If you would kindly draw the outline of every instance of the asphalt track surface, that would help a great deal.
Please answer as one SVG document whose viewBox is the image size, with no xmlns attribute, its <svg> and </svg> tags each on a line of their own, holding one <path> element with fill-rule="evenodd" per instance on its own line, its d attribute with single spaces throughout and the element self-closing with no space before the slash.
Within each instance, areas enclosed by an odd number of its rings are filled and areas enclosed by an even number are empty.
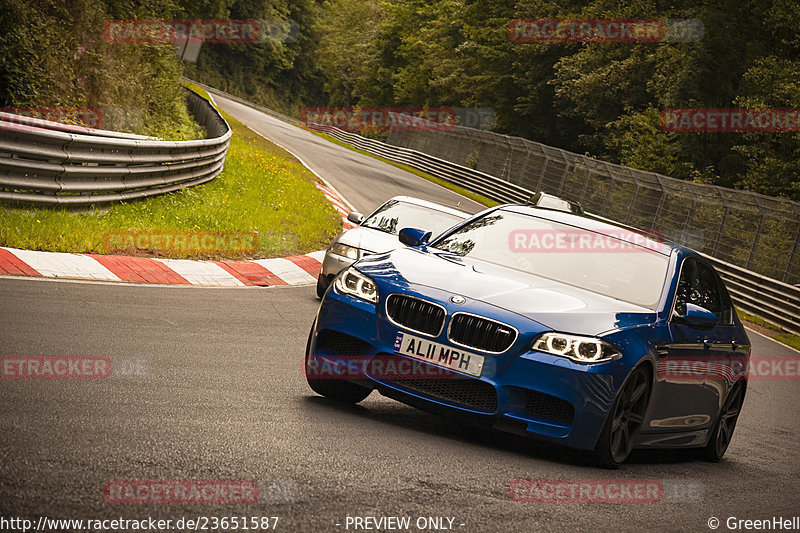
<svg viewBox="0 0 800 533">
<path fill-rule="evenodd" d="M 412 409 L 374 393 L 357 407 L 343 406 L 314 395 L 304 381 L 302 361 L 308 331 L 318 305 L 313 287 L 214 289 L 0 278 L 0 356 L 109 356 L 114 361 L 138 361 L 134 376 L 95 380 L 0 380 L 0 517 L 101 518 L 279 516 L 277 531 L 356 531 L 346 527 L 348 516 L 403 517 L 452 517 L 455 531 L 710 531 L 707 520 L 716 516 L 725 532 L 727 518 L 758 519 L 800 516 L 800 380 L 753 380 L 730 449 L 721 464 L 709 464 L 682 453 L 637 452 L 618 472 L 591 467 L 585 455 L 519 438 L 465 426 Z M 257 112 L 216 98 L 225 110 L 295 152 L 360 209 L 368 210 L 393 194 L 413 194 L 442 202 L 456 195 L 382 163 L 335 146 Z M 187 480 L 254 480 L 262 483 L 262 502 L 244 505 L 126 505 L 105 503 L 103 485 L 112 480 Z M 666 501 L 651 503 L 521 503 L 510 501 L 508 487 L 514 479 L 591 479 L 658 480 L 674 490 Z M 799 358 L 800 354 L 752 332 L 753 355 Z"/>
</svg>

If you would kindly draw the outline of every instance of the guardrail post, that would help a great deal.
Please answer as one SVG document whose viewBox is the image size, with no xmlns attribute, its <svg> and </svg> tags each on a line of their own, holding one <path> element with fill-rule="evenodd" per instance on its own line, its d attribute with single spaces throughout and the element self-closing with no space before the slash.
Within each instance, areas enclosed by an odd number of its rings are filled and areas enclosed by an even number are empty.
<svg viewBox="0 0 800 533">
<path fill-rule="evenodd" d="M 730 209 L 729 205 L 725 205 L 723 215 L 710 255 L 716 256 L 717 249 L 717 245 L 718 245 L 723 233 L 727 219 Z"/>
<path fill-rule="evenodd" d="M 580 200 L 581 205 L 584 205 L 585 199 L 586 194 L 588 189 L 591 174 L 590 170 L 587 165 L 585 168 L 585 179 L 583 188 L 581 193 Z"/>
<path fill-rule="evenodd" d="M 542 169 L 539 176 L 539 180 L 534 190 L 536 192 L 541 191 L 542 185 L 547 167 L 550 160 L 545 153 L 544 156 L 544 164 L 542 165 Z"/>
<path fill-rule="evenodd" d="M 564 171 L 562 174 L 561 181 L 559 185 L 557 195 L 562 195 L 563 193 L 569 172 L 571 163 L 567 162 L 565 165 Z M 572 168 L 574 169 L 574 164 Z"/>
<path fill-rule="evenodd" d="M 632 214 L 633 208 L 636 202 L 640 189 L 640 185 L 636 182 L 634 193 L 632 197 L 630 202 L 629 207 L 625 220 L 625 224 L 628 225 Z"/>
<path fill-rule="evenodd" d="M 680 238 L 681 242 L 685 242 L 686 238 L 685 236 L 690 222 L 693 216 L 695 210 L 696 200 L 694 197 L 692 197 L 690 206 L 689 211 L 686 216 L 681 232 L 681 236 Z"/>
<path fill-rule="evenodd" d="M 761 217 L 760 217 L 756 232 L 748 259 L 747 263 L 745 267 L 749 270 L 751 266 L 763 227 L 763 225 L 766 215 L 762 210 L 761 213 Z"/>
<path fill-rule="evenodd" d="M 800 226 L 798 226 L 798 230 L 795 236 L 793 247 L 791 252 L 789 258 L 786 269 L 784 273 L 782 281 L 786 283 L 790 283 L 791 269 L 799 248 L 800 246 Z"/>
</svg>

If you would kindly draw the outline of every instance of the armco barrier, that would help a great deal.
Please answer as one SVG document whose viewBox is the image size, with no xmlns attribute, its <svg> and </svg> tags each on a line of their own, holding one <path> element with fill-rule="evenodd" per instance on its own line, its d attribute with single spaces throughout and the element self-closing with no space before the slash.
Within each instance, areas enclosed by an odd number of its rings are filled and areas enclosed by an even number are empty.
<svg viewBox="0 0 800 533">
<path fill-rule="evenodd" d="M 500 202 L 524 202 L 534 192 L 493 176 L 416 151 L 387 144 L 328 126 L 308 125 L 313 129 L 323 132 L 354 147 L 397 163 L 401 163 L 446 180 Z M 800 288 L 795 287 L 705 255 L 715 266 L 725 281 L 731 295 L 739 309 L 762 318 L 791 332 L 800 334 Z"/>
<path fill-rule="evenodd" d="M 760 317 L 793 333 L 800 334 L 800 288 L 786 284 L 711 257 L 706 256 L 714 265 L 722 277 L 738 308 L 753 315 Z"/>
<path fill-rule="evenodd" d="M 500 202 L 525 202 L 533 191 L 499 178 L 414 150 L 388 144 L 329 126 L 308 124 L 309 128 L 323 132 L 344 143 L 394 162 L 404 164 L 455 184 Z M 800 288 L 767 277 L 704 254 L 716 267 L 723 278 L 738 308 L 744 311 L 760 317 L 793 333 L 800 334 Z M 210 87 L 198 84 L 211 93 L 221 95 L 290 123 L 301 125 L 299 121 Z"/>
<path fill-rule="evenodd" d="M 283 121 L 296 125 L 304 125 L 301 121 L 270 109 L 250 102 L 244 99 L 227 93 L 215 88 L 187 78 L 181 78 L 186 82 L 196 85 L 202 88 L 210 94 L 218 94 L 229 100 L 231 100 L 254 109 Z"/>
<path fill-rule="evenodd" d="M 415 150 L 460 165 L 464 165 L 527 189 L 549 193 L 580 203 L 588 211 L 631 226 L 658 229 L 666 238 L 735 265 L 791 285 L 800 284 L 800 202 L 711 184 L 699 183 L 611 163 L 522 138 L 454 125 L 448 128 L 390 128 L 386 144 Z"/>
<path fill-rule="evenodd" d="M 188 109 L 207 133 L 207 139 L 187 141 L 167 141 L 143 136 L 62 124 L 8 113 L 0 113 L 0 201 L 15 204 L 83 206 L 140 198 L 169 192 L 207 182 L 215 178 L 222 170 L 231 134 L 230 127 L 210 103 L 194 92 L 187 90 Z"/>
</svg>

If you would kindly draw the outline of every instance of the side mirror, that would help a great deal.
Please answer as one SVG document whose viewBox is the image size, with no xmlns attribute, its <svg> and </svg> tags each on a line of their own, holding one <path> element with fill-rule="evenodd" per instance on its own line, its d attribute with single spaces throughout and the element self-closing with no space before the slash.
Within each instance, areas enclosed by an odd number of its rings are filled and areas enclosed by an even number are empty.
<svg viewBox="0 0 800 533">
<path fill-rule="evenodd" d="M 691 327 L 699 329 L 712 329 L 718 324 L 719 320 L 716 314 L 703 307 L 690 303 L 686 303 L 686 313 L 682 316 L 678 317 L 680 321 L 685 323 Z"/>
<path fill-rule="evenodd" d="M 398 237 L 401 243 L 407 246 L 419 246 L 426 243 L 432 237 L 432 232 L 416 228 L 404 228 L 400 230 Z"/>
<path fill-rule="evenodd" d="M 347 220 L 355 224 L 359 224 L 364 220 L 364 216 L 360 213 L 353 211 L 354 212 L 350 212 L 347 216 Z"/>
</svg>

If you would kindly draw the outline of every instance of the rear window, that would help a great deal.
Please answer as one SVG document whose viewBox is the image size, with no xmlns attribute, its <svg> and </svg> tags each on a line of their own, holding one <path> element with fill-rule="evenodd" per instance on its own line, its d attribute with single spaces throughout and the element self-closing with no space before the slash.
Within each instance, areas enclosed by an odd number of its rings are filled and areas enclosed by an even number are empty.
<svg viewBox="0 0 800 533">
<path fill-rule="evenodd" d="M 433 209 L 395 200 L 390 200 L 379 208 L 362 222 L 361 226 L 382 231 L 396 235 L 401 229 L 409 227 L 424 229 L 436 236 L 463 220 L 461 217 Z"/>
</svg>

